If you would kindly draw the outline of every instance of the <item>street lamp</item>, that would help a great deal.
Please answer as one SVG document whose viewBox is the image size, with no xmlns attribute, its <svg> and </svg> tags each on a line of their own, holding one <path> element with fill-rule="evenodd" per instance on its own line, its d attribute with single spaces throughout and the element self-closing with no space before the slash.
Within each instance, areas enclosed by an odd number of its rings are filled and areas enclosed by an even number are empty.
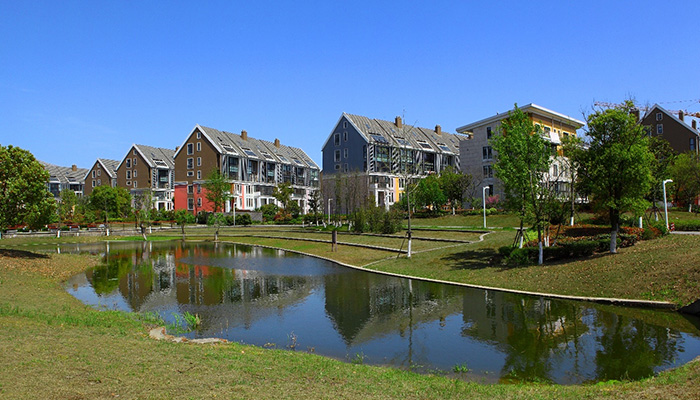
<svg viewBox="0 0 700 400">
<path fill-rule="evenodd" d="M 669 230 L 668 213 L 667 207 L 666 192 L 666 184 L 674 181 L 671 179 L 667 179 L 662 182 L 663 190 L 664 205 L 665 219 L 666 227 L 667 231 Z"/>
<path fill-rule="evenodd" d="M 332 198 L 328 198 L 328 207 L 327 205 L 328 213 L 328 223 L 330 226 L 330 214 L 331 216 L 330 209 L 330 205 L 332 200 L 333 200 Z"/>
<path fill-rule="evenodd" d="M 486 228 L 486 190 L 490 189 L 489 188 L 489 186 L 484 186 L 482 190 L 482 194 L 483 212 L 483 227 Z"/>
</svg>

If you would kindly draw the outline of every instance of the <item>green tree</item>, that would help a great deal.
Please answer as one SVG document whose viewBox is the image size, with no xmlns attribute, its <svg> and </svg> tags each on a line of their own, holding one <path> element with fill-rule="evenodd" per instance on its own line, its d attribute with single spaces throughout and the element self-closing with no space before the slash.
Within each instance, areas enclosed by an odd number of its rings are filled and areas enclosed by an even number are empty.
<svg viewBox="0 0 700 400">
<path fill-rule="evenodd" d="M 692 205 L 700 193 L 700 159 L 697 154 L 691 153 L 683 153 L 678 155 L 668 169 L 669 175 L 673 179 L 674 197 L 679 203 L 689 206 L 689 212 L 692 211 Z"/>
<path fill-rule="evenodd" d="M 446 202 L 447 198 L 442 190 L 439 179 L 436 175 L 428 175 L 428 176 L 420 180 L 417 185 L 415 192 L 415 201 L 417 206 L 422 207 L 431 207 L 433 213 L 437 213 Z"/>
<path fill-rule="evenodd" d="M 56 206 L 55 200 L 47 188 L 47 183 L 50 177 L 48 172 L 34 157 L 29 151 L 10 145 L 6 147 L 0 145 L 0 230 L 8 229 L 7 227 L 23 223 L 28 225 L 31 229 L 36 229 L 48 223 L 55 214 Z"/>
<path fill-rule="evenodd" d="M 101 220 L 108 221 L 108 218 L 125 218 L 129 215 L 131 206 L 131 195 L 128 190 L 122 187 L 98 186 L 93 189 L 89 197 L 89 207 Z"/>
<path fill-rule="evenodd" d="M 231 195 L 231 184 L 225 176 L 217 169 L 213 169 L 208 176 L 203 184 L 205 191 L 205 198 L 212 204 L 214 213 L 224 210 L 225 205 Z"/>
<path fill-rule="evenodd" d="M 175 211 L 174 216 L 177 225 L 181 227 L 182 237 L 183 242 L 186 238 L 185 231 L 185 227 L 187 224 L 191 224 L 195 222 L 195 216 L 187 210 L 183 209 L 178 209 L 180 210 Z"/>
<path fill-rule="evenodd" d="M 219 235 L 220 227 L 227 222 L 226 217 L 223 213 L 216 212 L 209 215 L 207 219 L 207 224 L 215 226 L 215 242 L 219 242 Z"/>
<path fill-rule="evenodd" d="M 597 110 L 587 118 L 587 130 L 585 134 L 589 145 L 587 149 L 571 155 L 577 159 L 579 166 L 579 177 L 584 180 L 584 186 L 590 195 L 594 208 L 607 211 L 611 224 L 611 234 L 610 253 L 617 253 L 616 243 L 621 213 L 631 211 L 638 215 L 648 208 L 648 203 L 644 198 L 651 188 L 652 176 L 651 166 L 654 157 L 649 148 L 647 135 L 631 111 L 635 106 L 630 100 L 624 104 L 612 109 Z"/>
<path fill-rule="evenodd" d="M 453 216 L 455 212 L 455 207 L 461 206 L 463 200 L 464 194 L 468 189 L 472 183 L 472 176 L 455 170 L 451 167 L 448 167 L 441 173 L 439 181 L 441 189 L 445 196 L 447 201 L 449 201 L 452 207 Z"/>
<path fill-rule="evenodd" d="M 282 204 L 282 208 L 286 211 L 292 195 L 294 190 L 289 182 L 283 182 L 274 187 L 273 192 L 273 197 Z"/>
<path fill-rule="evenodd" d="M 74 219 L 74 213 L 78 202 L 78 198 L 74 191 L 69 189 L 65 189 L 61 191 L 59 196 L 60 198 L 58 205 L 58 212 L 60 222 L 73 221 Z"/>
<path fill-rule="evenodd" d="M 320 190 L 313 190 L 310 195 L 308 202 L 310 210 L 314 216 L 315 224 L 318 225 L 318 219 L 319 211 L 322 206 L 322 199 Z"/>
<path fill-rule="evenodd" d="M 496 162 L 494 166 L 496 176 L 502 181 L 505 198 L 505 207 L 519 214 L 521 222 L 521 230 L 525 220 L 530 221 L 537 232 L 539 251 L 538 263 L 543 264 L 543 248 L 546 229 L 549 225 L 547 216 L 552 209 L 555 198 L 554 183 L 549 175 L 551 164 L 556 153 L 553 145 L 544 139 L 540 126 L 535 126 L 530 117 L 516 106 L 502 122 L 500 126 L 500 134 L 491 139 L 491 143 L 496 153 Z"/>
<path fill-rule="evenodd" d="M 276 204 L 270 203 L 267 204 L 263 205 L 260 208 L 260 212 L 261 210 L 263 216 L 263 220 L 266 222 L 273 221 L 275 216 L 278 212 L 279 208 Z"/>
</svg>

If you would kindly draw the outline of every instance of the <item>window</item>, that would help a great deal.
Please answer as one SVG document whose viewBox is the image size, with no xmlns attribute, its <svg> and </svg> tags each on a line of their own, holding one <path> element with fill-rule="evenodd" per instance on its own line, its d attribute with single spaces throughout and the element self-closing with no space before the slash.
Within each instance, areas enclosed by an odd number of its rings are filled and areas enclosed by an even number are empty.
<svg viewBox="0 0 700 400">
<path fill-rule="evenodd" d="M 346 142 L 348 140 L 348 136 L 347 131 L 344 131 L 343 134 L 343 140 Z"/>
<path fill-rule="evenodd" d="M 659 135 L 663 134 L 663 124 L 657 124 L 657 134 Z"/>
<path fill-rule="evenodd" d="M 201 192 L 201 186 L 199 183 L 197 186 L 197 193 L 200 194 Z"/>
<path fill-rule="evenodd" d="M 334 167 L 335 170 L 338 171 L 340 170 L 340 164 L 336 164 Z"/>
<path fill-rule="evenodd" d="M 131 172 L 132 171 L 128 170 L 126 172 L 126 179 L 129 180 L 131 179 Z"/>
<path fill-rule="evenodd" d="M 133 181 L 133 187 L 136 188 L 138 187 L 137 181 Z"/>
<path fill-rule="evenodd" d="M 656 119 L 657 121 L 661 121 L 663 118 L 663 113 L 659 112 L 657 112 L 656 115 Z"/>
<path fill-rule="evenodd" d="M 131 159 L 128 159 L 127 157 L 126 162 L 126 168 L 131 168 Z"/>
<path fill-rule="evenodd" d="M 189 194 L 193 194 L 193 185 L 188 185 L 187 188 L 187 193 Z"/>
<path fill-rule="evenodd" d="M 92 172 L 92 178 L 95 178 L 96 176 L 96 172 L 94 169 Z"/>
<path fill-rule="evenodd" d="M 559 173 L 558 169 L 558 165 L 557 164 L 553 164 L 553 176 L 557 177 Z"/>
<path fill-rule="evenodd" d="M 344 164 L 343 168 L 344 172 L 348 172 L 349 171 L 348 164 L 349 163 L 344 163 Z"/>
<path fill-rule="evenodd" d="M 192 155 L 194 152 L 194 145 L 192 143 L 188 143 L 187 146 L 187 155 Z"/>
<path fill-rule="evenodd" d="M 196 147 L 197 152 L 200 152 L 201 150 L 201 142 L 197 142 Z"/>
<path fill-rule="evenodd" d="M 190 211 L 194 209 L 194 200 L 193 198 L 189 198 L 188 201 L 188 206 L 187 206 Z"/>
<path fill-rule="evenodd" d="M 197 198 L 197 206 L 200 207 L 202 206 L 202 201 L 201 197 L 199 198 Z"/>
<path fill-rule="evenodd" d="M 690 143 L 690 149 L 691 151 L 695 151 L 696 149 L 696 138 L 692 137 L 689 139 Z"/>
<path fill-rule="evenodd" d="M 97 176 L 101 176 L 101 169 L 98 169 L 97 172 Z"/>
<path fill-rule="evenodd" d="M 491 165 L 484 165 L 483 168 L 483 174 L 484 178 L 492 178 L 493 176 L 493 169 Z"/>
<path fill-rule="evenodd" d="M 201 179 L 201 170 L 198 170 L 197 173 L 197 179 Z"/>
<path fill-rule="evenodd" d="M 347 121 L 344 121 L 343 124 L 343 128 L 347 128 Z"/>
<path fill-rule="evenodd" d="M 491 146 L 484 146 L 482 149 L 482 155 L 483 155 L 482 159 L 485 160 L 490 160 L 493 158 Z"/>
<path fill-rule="evenodd" d="M 187 158 L 187 169 L 193 169 L 194 167 L 194 159 L 192 158 Z"/>
<path fill-rule="evenodd" d="M 336 162 L 340 162 L 341 158 L 341 155 L 340 150 L 335 150 L 334 157 L 334 161 Z"/>
<path fill-rule="evenodd" d="M 92 187 L 94 188 L 96 186 L 96 182 L 94 180 L 90 182 L 92 182 Z"/>
<path fill-rule="evenodd" d="M 131 181 L 126 181 L 126 185 L 129 186 L 131 186 Z"/>
<path fill-rule="evenodd" d="M 339 133 L 335 133 L 334 136 L 334 144 L 335 146 L 339 146 L 340 144 L 340 135 Z"/>
<path fill-rule="evenodd" d="M 348 157 L 348 148 L 344 148 L 343 151 L 343 158 L 347 159 Z"/>
<path fill-rule="evenodd" d="M 197 136 L 196 134 L 197 139 L 201 139 L 201 132 L 199 131 L 197 131 Z"/>
<path fill-rule="evenodd" d="M 487 139 L 490 139 L 492 135 L 492 130 L 490 126 L 486 128 L 486 135 Z"/>
<path fill-rule="evenodd" d="M 137 170 L 133 170 L 133 178 L 136 178 L 137 176 Z"/>
<path fill-rule="evenodd" d="M 494 194 L 494 186 L 492 185 L 488 185 L 488 194 L 489 196 L 493 196 Z"/>
<path fill-rule="evenodd" d="M 201 157 L 197 157 L 197 166 L 201 166 Z"/>
<path fill-rule="evenodd" d="M 137 159 L 135 156 L 133 159 L 133 166 L 136 166 L 137 164 Z"/>
</svg>

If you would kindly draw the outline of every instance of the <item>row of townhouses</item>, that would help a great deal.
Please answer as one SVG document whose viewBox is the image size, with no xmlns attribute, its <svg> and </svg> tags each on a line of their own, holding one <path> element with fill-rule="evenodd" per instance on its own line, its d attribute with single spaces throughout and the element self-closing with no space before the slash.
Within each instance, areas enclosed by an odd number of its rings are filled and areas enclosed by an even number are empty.
<svg viewBox="0 0 700 400">
<path fill-rule="evenodd" d="M 508 110 L 457 128 L 457 133 L 444 132 L 439 124 L 429 129 L 406 124 L 400 116 L 390 121 L 343 113 L 322 146 L 323 174 L 318 166 L 302 149 L 281 144 L 279 138 L 271 141 L 250 137 L 245 130 L 238 134 L 196 125 L 177 148 L 162 148 L 133 144 L 121 161 L 98 158 L 89 170 L 74 166 L 67 168 L 44 163 L 51 175 L 49 188 L 56 198 L 63 189 L 73 190 L 79 195 L 89 195 L 95 187 L 105 185 L 125 187 L 134 195 L 146 190 L 152 191 L 155 209 L 185 209 L 194 212 L 211 210 L 202 186 L 212 170 L 219 170 L 231 183 L 231 198 L 223 210 L 253 210 L 276 201 L 272 195 L 276 184 L 287 182 L 294 188 L 292 200 L 297 202 L 303 212 L 309 212 L 309 200 L 313 192 L 323 187 L 323 200 L 337 212 L 345 212 L 353 209 L 353 203 L 372 199 L 377 206 L 388 207 L 401 199 L 407 184 L 431 174 L 439 174 L 447 168 L 469 173 L 481 187 L 487 187 L 490 195 L 503 195 L 502 189 L 494 173 L 495 152 L 490 145 L 491 136 L 499 132 L 501 122 L 509 115 Z M 699 152 L 700 137 L 696 118 L 671 112 L 656 104 L 638 119 L 651 135 L 666 139 L 676 152 Z M 532 103 L 519 107 L 541 128 L 545 138 L 558 148 L 566 136 L 574 135 L 586 124 L 582 121 Z M 549 176 L 560 193 L 565 194 L 571 190 L 571 176 L 565 159 L 559 154 L 552 165 Z"/>
</svg>

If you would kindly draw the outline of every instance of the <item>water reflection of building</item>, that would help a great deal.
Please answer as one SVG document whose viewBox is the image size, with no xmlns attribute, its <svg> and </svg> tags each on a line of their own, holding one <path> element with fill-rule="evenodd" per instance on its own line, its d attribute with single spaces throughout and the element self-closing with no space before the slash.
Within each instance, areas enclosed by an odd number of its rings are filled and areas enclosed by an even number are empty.
<svg viewBox="0 0 700 400">
<path fill-rule="evenodd" d="M 251 325 L 255 320 L 274 314 L 306 298 L 315 286 L 320 284 L 320 278 L 277 276 L 270 276 L 255 270 L 227 268 L 211 265 L 182 263 L 183 259 L 200 260 L 257 259 L 264 257 L 281 258 L 285 252 L 246 246 L 163 246 L 147 244 L 129 254 L 111 253 L 105 265 L 88 274 L 88 278 L 97 292 L 111 292 L 114 285 L 134 311 L 168 310 L 176 307 L 182 311 L 201 314 L 205 330 L 215 326 Z"/>
</svg>

